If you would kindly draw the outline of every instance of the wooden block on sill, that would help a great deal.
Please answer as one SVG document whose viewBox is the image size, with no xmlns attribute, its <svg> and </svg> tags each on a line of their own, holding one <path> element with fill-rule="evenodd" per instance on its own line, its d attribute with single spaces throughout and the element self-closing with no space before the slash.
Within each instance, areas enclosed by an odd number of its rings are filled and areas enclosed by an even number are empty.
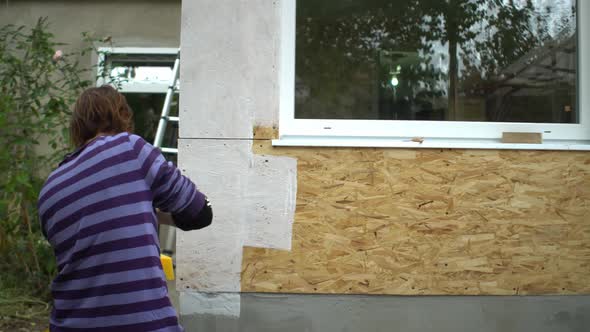
<svg viewBox="0 0 590 332">
<path fill-rule="evenodd" d="M 503 132 L 501 143 L 525 144 L 542 144 L 543 140 L 542 133 L 530 133 L 508 132 Z"/>
</svg>

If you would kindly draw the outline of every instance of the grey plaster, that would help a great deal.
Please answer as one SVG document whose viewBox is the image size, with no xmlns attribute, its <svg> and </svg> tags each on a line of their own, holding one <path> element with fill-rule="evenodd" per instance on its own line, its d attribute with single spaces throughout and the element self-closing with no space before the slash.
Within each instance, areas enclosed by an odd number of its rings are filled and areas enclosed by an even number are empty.
<svg viewBox="0 0 590 332">
<path fill-rule="evenodd" d="M 182 16 L 181 87 L 181 117 L 180 138 L 253 138 L 253 125 L 272 126 L 278 122 L 278 76 L 277 71 L 279 26 L 277 1 L 267 0 L 201 0 L 183 2 Z"/>
<path fill-rule="evenodd" d="M 306 332 L 401 331 L 415 332 L 422 331 L 454 331 L 503 332 L 521 331 L 542 332 L 559 332 L 563 331 L 580 332 L 590 331 L 590 297 L 406 297 L 374 296 L 287 295 L 251 294 L 241 294 L 240 317 L 208 314 L 194 314 L 181 316 L 181 321 L 187 331 L 261 332 L 266 331 Z"/>
</svg>

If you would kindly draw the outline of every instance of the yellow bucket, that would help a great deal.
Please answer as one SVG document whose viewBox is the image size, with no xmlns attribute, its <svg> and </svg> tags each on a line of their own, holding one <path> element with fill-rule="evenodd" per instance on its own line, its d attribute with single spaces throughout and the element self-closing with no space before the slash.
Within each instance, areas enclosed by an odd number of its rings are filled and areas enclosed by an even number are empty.
<svg viewBox="0 0 590 332">
<path fill-rule="evenodd" d="M 167 280 L 173 280 L 175 279 L 173 265 L 172 258 L 168 256 L 161 254 L 160 257 L 162 266 Z"/>
</svg>

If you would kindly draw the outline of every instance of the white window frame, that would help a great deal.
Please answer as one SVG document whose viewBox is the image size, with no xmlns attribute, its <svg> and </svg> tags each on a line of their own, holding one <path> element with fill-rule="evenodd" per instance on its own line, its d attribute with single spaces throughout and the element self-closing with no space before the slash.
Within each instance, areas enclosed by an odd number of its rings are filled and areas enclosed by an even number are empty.
<svg viewBox="0 0 590 332">
<path fill-rule="evenodd" d="M 124 54 L 158 55 L 178 55 L 178 48 L 166 48 L 144 47 L 98 47 L 97 86 L 99 86 L 112 83 L 110 81 L 103 79 L 104 66 L 109 55 Z M 164 82 L 160 83 L 148 82 L 144 83 L 136 82 L 122 82 L 118 90 L 123 93 L 159 93 L 166 94 L 169 84 Z"/>
<path fill-rule="evenodd" d="M 347 120 L 303 119 L 295 119 L 296 0 L 281 2 L 281 31 L 279 80 L 280 84 L 279 139 L 272 142 L 276 146 L 341 146 L 360 147 L 364 146 L 379 147 L 504 149 L 590 150 L 590 93 L 587 92 L 590 87 L 590 1 L 578 1 L 578 72 L 579 124 L 472 122 L 452 121 Z M 543 133 L 543 144 L 505 144 L 499 143 L 503 132 Z"/>
</svg>

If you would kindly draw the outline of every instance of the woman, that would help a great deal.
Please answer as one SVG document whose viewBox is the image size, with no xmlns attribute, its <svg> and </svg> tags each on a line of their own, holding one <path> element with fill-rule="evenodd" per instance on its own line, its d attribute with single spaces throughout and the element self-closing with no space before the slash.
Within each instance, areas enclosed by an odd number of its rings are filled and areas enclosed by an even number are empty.
<svg viewBox="0 0 590 332">
<path fill-rule="evenodd" d="M 130 134 L 132 127 L 132 114 L 124 96 L 108 85 L 84 91 L 76 103 L 70 123 L 71 138 L 77 149 L 64 160 L 48 178 L 41 191 L 38 205 L 43 232 L 54 249 L 59 272 L 52 284 L 54 307 L 51 316 L 50 331 L 182 331 L 177 319 L 177 315 L 169 300 L 164 274 L 161 266 L 155 208 L 171 214 L 173 223 L 182 230 L 200 229 L 211 224 L 212 213 L 206 197 L 170 163 L 166 161 L 158 150 L 137 135 Z"/>
</svg>

